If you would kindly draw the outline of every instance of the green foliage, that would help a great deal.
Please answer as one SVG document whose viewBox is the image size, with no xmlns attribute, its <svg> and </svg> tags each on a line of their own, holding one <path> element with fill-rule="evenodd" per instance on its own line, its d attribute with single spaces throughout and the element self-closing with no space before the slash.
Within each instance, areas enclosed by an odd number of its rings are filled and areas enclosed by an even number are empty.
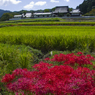
<svg viewBox="0 0 95 95">
<path fill-rule="evenodd" d="M 45 9 L 44 12 L 50 12 L 49 9 Z"/>
<path fill-rule="evenodd" d="M 92 9 L 95 9 L 95 6 L 93 6 Z"/>
<path fill-rule="evenodd" d="M 9 20 L 9 19 L 13 17 L 13 15 L 9 13 L 4 13 L 1 18 L 0 20 L 3 21 Z"/>
<path fill-rule="evenodd" d="M 67 13 L 67 17 L 71 16 L 69 15 L 71 14 Z"/>
<path fill-rule="evenodd" d="M 95 0 L 84 0 L 84 2 L 78 6 L 76 7 L 80 9 L 80 11 L 84 14 L 92 10 L 93 6 L 95 6 Z"/>
<path fill-rule="evenodd" d="M 27 10 L 22 10 L 18 13 L 23 14 L 24 12 L 24 16 L 26 14 Z"/>
<path fill-rule="evenodd" d="M 30 23 L 22 22 L 24 23 L 19 23 L 15 25 L 19 25 L 22 26 L 20 25 L 24 26 L 22 25 L 26 26 L 29 25 L 27 26 L 31 25 L 29 26 L 34 25 L 50 25 L 48 26 L 53 25 L 95 25 L 95 22 L 28 22 Z"/>
<path fill-rule="evenodd" d="M 10 11 L 0 9 L 0 17 L 5 13 L 10 13 Z"/>
<path fill-rule="evenodd" d="M 40 10 L 42 9 L 35 11 L 37 12 L 44 12 L 44 10 Z"/>
<path fill-rule="evenodd" d="M 58 13 L 58 15 L 59 17 L 63 17 L 64 15 L 64 13 Z"/>
<path fill-rule="evenodd" d="M 91 11 L 85 14 L 85 16 L 95 16 L 95 9 L 92 9 Z"/>
<path fill-rule="evenodd" d="M 55 8 L 57 7 L 55 7 L 51 9 L 53 11 L 51 12 L 55 11 Z"/>
<path fill-rule="evenodd" d="M 32 66 L 35 62 L 39 62 L 39 59 L 42 58 L 43 54 L 39 51 L 32 48 L 28 46 L 20 45 L 12 45 L 4 44 L 0 44 L 0 79 L 1 77 L 1 76 L 5 74 L 5 73 L 9 73 L 15 69 L 18 68 L 26 68 L 30 69 L 31 68 L 31 64 Z"/>
<path fill-rule="evenodd" d="M 69 8 L 69 12 L 73 10 L 73 8 Z"/>
<path fill-rule="evenodd" d="M 6 25 L 12 24 L 10 25 L 14 24 L 13 25 L 15 24 L 16 25 L 19 23 L 28 23 L 33 22 L 31 23 L 36 22 L 57 22 L 64 21 L 64 19 L 58 18 L 45 18 L 41 19 L 43 18 L 34 19 L 30 18 L 32 19 L 24 19 L 12 21 L 1 22 L 0 25 L 3 25 L 1 24 Z"/>
</svg>

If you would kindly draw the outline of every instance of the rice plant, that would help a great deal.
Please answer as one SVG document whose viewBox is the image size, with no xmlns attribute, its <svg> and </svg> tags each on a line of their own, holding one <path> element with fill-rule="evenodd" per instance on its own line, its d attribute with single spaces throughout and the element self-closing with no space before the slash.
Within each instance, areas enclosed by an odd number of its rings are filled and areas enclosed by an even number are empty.
<svg viewBox="0 0 95 95">
<path fill-rule="evenodd" d="M 75 49 L 83 50 L 87 50 L 94 51 L 95 45 L 95 40 L 94 42 L 95 36 L 95 27 L 93 26 L 87 26 L 89 27 L 85 26 L 31 26 L 33 27 L 29 26 L 14 26 L 12 27 L 6 27 L 0 28 L 0 43 L 14 44 L 18 45 L 20 44 L 29 45 L 29 46 L 34 48 L 37 49 L 42 50 L 40 51 L 47 52 L 53 50 L 69 50 L 71 51 Z"/>
</svg>

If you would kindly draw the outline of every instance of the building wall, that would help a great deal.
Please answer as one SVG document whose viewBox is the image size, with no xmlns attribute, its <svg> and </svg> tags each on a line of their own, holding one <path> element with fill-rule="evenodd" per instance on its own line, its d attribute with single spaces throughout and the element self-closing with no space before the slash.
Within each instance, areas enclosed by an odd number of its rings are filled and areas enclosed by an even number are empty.
<svg viewBox="0 0 95 95">
<path fill-rule="evenodd" d="M 80 16 L 80 13 L 72 13 L 71 16 Z"/>
<path fill-rule="evenodd" d="M 34 17 L 38 17 L 42 18 L 47 17 L 52 17 L 52 15 L 34 15 Z"/>
</svg>

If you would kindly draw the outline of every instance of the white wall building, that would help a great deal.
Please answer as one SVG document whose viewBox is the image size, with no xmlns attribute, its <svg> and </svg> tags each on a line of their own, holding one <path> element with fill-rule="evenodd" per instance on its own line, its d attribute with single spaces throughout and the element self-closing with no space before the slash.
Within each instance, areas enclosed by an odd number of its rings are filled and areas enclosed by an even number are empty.
<svg viewBox="0 0 95 95">
<path fill-rule="evenodd" d="M 22 15 L 14 15 L 14 18 L 21 18 Z"/>
<path fill-rule="evenodd" d="M 52 15 L 53 17 L 52 12 L 47 12 L 45 13 L 35 13 L 33 14 L 35 18 L 36 17 L 52 17 Z"/>
<path fill-rule="evenodd" d="M 74 9 L 70 12 L 71 16 L 81 16 L 81 13 L 79 9 Z"/>
<path fill-rule="evenodd" d="M 28 13 L 24 14 L 24 13 L 21 15 L 14 15 L 14 18 L 12 19 L 16 19 L 27 18 L 25 19 L 33 17 L 34 18 L 42 18 L 53 17 L 57 16 L 60 17 L 60 15 L 65 16 L 67 16 L 67 14 L 71 14 L 71 16 L 81 16 L 81 13 L 79 9 L 73 9 L 70 13 L 69 11 L 69 7 L 67 6 L 58 6 L 54 9 L 56 10 L 52 12 L 38 13 Z"/>
<path fill-rule="evenodd" d="M 32 17 L 32 13 L 26 13 L 25 16 L 27 18 L 31 18 Z"/>
</svg>

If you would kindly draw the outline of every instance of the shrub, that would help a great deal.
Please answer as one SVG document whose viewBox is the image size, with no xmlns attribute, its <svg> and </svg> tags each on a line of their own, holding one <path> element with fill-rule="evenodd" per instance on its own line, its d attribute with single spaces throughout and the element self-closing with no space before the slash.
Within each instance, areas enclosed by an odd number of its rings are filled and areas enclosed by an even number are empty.
<svg viewBox="0 0 95 95">
<path fill-rule="evenodd" d="M 0 72 L 0 78 L 3 74 L 8 73 L 10 73 L 15 69 L 18 67 L 19 68 L 29 68 L 27 69 L 32 68 L 30 66 L 34 64 L 32 63 L 36 63 L 40 61 L 38 60 L 41 59 L 43 55 L 41 52 L 41 51 L 34 49 L 28 46 L 22 45 L 12 45 L 4 44 L 0 44 L 0 70 L 1 74 Z"/>
</svg>

